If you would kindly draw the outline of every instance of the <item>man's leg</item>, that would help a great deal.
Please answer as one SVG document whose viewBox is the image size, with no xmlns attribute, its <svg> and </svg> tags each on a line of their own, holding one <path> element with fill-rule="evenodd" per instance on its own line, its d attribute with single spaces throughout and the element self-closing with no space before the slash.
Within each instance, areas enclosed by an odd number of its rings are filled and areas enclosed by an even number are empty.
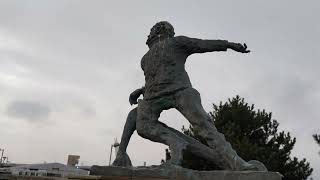
<svg viewBox="0 0 320 180">
<path fill-rule="evenodd" d="M 220 168 L 235 170 L 266 170 L 263 164 L 257 164 L 257 162 L 250 164 L 245 161 L 240 157 L 237 154 L 232 148 L 229 142 L 227 142 L 223 134 L 219 133 L 214 125 L 211 121 L 211 118 L 203 108 L 201 102 L 200 95 L 194 88 L 189 88 L 176 93 L 176 109 L 184 115 L 199 134 L 201 136 L 206 139 L 209 146 L 215 151 L 217 156 L 214 157 L 216 165 L 224 166 Z"/>
<path fill-rule="evenodd" d="M 181 164 L 183 156 L 183 151 L 189 143 L 183 138 L 183 134 L 174 130 L 163 123 L 159 122 L 158 119 L 162 110 L 169 109 L 174 101 L 167 98 L 160 98 L 156 100 L 139 100 L 138 106 L 137 119 L 136 126 L 138 134 L 142 137 L 148 139 L 152 141 L 161 143 L 169 146 L 172 156 L 169 163 L 177 165 Z"/>
<path fill-rule="evenodd" d="M 206 159 L 210 161 L 214 161 L 215 159 L 211 158 L 216 156 L 216 153 L 211 149 L 192 138 L 187 136 L 180 132 L 160 122 L 155 117 L 156 125 L 152 125 L 155 123 L 140 123 L 139 127 L 138 132 L 142 136 L 149 137 L 150 140 L 160 142 L 169 146 L 172 151 L 172 159 L 169 163 L 180 165 L 182 158 L 182 152 L 184 149 L 184 145 L 188 143 L 187 148 L 190 152 L 197 154 Z M 128 144 L 130 140 L 131 136 L 136 129 L 137 114 L 138 108 L 134 108 L 136 109 L 131 110 L 127 118 L 125 126 L 123 132 L 119 148 L 116 158 L 113 163 L 114 166 L 132 167 L 131 161 L 126 151 Z M 149 126 L 161 127 L 159 130 L 163 132 L 169 132 L 173 138 L 166 138 L 172 140 L 168 141 L 165 139 L 159 140 L 152 137 L 156 134 L 152 132 L 147 129 L 143 128 L 143 124 L 147 124 Z M 165 108 L 167 103 L 163 103 L 162 104 L 160 100 L 161 107 Z M 158 110 L 153 110 L 156 114 L 160 114 Z M 151 112 L 146 115 L 152 117 L 153 117 Z M 142 112 L 148 111 L 148 108 L 145 108 Z M 147 107 L 151 108 L 149 102 Z M 176 142 L 173 142 L 174 138 Z M 156 108 L 159 104 L 155 106 Z M 159 115 L 154 116 L 158 117 Z M 145 115 L 141 115 L 142 117 Z M 170 100 L 169 103 L 170 106 Z"/>
<path fill-rule="evenodd" d="M 131 161 L 126 151 L 128 144 L 133 133 L 136 129 L 137 110 L 137 108 L 134 108 L 134 109 L 130 111 L 127 117 L 126 122 L 124 127 L 118 152 L 114 161 L 112 165 L 116 166 L 131 167 L 132 165 Z"/>
</svg>

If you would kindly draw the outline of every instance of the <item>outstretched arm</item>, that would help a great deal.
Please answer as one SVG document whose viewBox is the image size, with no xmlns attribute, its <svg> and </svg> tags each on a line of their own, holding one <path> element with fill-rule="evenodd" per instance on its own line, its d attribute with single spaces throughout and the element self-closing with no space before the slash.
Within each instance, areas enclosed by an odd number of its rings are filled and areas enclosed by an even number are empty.
<svg viewBox="0 0 320 180">
<path fill-rule="evenodd" d="M 200 53 L 210 52 L 217 51 L 225 51 L 229 48 L 235 51 L 243 53 L 247 53 L 250 52 L 247 48 L 246 44 L 244 44 L 229 42 L 226 40 L 204 40 L 195 38 L 191 38 L 184 36 L 177 36 L 175 38 L 179 45 L 186 50 L 189 54 Z"/>
<path fill-rule="evenodd" d="M 137 100 L 141 94 L 143 95 L 145 91 L 145 87 L 143 87 L 138 89 L 137 89 L 131 93 L 129 97 L 129 101 L 131 105 L 133 104 L 137 104 Z"/>
</svg>

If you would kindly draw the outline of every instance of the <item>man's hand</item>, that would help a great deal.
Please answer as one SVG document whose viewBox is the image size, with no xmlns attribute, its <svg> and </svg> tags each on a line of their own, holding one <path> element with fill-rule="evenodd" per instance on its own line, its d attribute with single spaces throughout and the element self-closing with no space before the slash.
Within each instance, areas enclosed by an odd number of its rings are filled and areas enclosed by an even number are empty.
<svg viewBox="0 0 320 180">
<path fill-rule="evenodd" d="M 141 88 L 140 88 L 132 92 L 129 97 L 129 101 L 130 105 L 137 104 L 137 100 L 141 94 L 144 94 L 144 87 L 143 87 Z"/>
<path fill-rule="evenodd" d="M 131 93 L 129 97 L 129 101 L 130 105 L 137 104 L 137 100 L 140 95 L 138 95 L 133 93 L 135 92 Z"/>
<path fill-rule="evenodd" d="M 241 43 L 229 43 L 229 48 L 235 51 L 243 53 L 249 53 L 250 51 L 251 50 L 247 50 L 247 46 L 244 42 L 243 46 Z"/>
</svg>

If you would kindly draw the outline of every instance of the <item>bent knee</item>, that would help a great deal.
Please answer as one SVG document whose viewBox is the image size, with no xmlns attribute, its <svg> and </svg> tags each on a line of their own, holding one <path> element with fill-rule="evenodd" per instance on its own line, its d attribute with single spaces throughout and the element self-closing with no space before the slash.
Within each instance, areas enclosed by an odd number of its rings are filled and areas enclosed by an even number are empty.
<svg viewBox="0 0 320 180">
<path fill-rule="evenodd" d="M 137 118 L 137 108 L 134 108 L 134 109 L 130 111 L 127 117 L 127 122 L 129 122 L 133 124 L 134 123 L 135 125 Z"/>
<path fill-rule="evenodd" d="M 142 126 L 141 124 L 137 122 L 136 126 L 136 130 L 138 134 L 139 135 L 143 137 L 144 137 L 145 133 L 146 134 L 148 133 L 146 132 L 144 126 L 143 128 L 143 124 Z"/>
<path fill-rule="evenodd" d="M 136 125 L 136 129 L 138 134 L 139 135 L 146 138 L 151 135 L 149 128 L 150 130 L 150 125 L 151 127 L 150 123 L 146 122 L 137 121 Z"/>
<path fill-rule="evenodd" d="M 142 137 L 149 139 L 151 139 L 155 137 L 160 136 L 161 132 L 159 125 L 160 124 L 158 124 L 154 122 L 140 122 L 136 124 L 137 133 Z"/>
</svg>

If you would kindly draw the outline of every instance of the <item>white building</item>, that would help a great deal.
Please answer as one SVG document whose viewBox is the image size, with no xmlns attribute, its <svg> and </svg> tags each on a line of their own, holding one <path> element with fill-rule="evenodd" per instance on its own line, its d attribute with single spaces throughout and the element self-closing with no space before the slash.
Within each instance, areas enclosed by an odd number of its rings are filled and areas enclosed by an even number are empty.
<svg viewBox="0 0 320 180">
<path fill-rule="evenodd" d="M 59 163 L 46 163 L 42 164 L 38 164 L 22 165 L 8 168 L 10 169 L 12 175 L 31 176 L 45 176 L 60 177 L 75 176 L 88 175 L 90 171 L 83 170 L 78 168 L 74 166 L 70 166 Z"/>
</svg>

